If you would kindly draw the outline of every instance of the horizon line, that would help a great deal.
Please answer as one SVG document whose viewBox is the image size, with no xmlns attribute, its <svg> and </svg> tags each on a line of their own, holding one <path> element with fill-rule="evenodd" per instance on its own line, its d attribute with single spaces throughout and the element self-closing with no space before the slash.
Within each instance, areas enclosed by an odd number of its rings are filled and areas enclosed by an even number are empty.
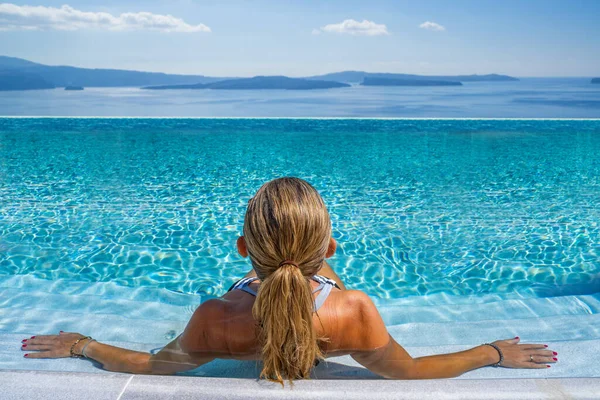
<svg viewBox="0 0 600 400">
<path fill-rule="evenodd" d="M 293 117 L 289 116 L 279 117 L 268 117 L 256 116 L 252 117 L 226 116 L 217 117 L 213 116 L 12 116 L 8 115 L 6 116 L 0 115 L 0 119 L 271 119 L 308 120 L 312 119 L 319 120 L 490 120 L 545 121 L 600 121 L 600 117 L 596 118 L 547 118 L 507 117 L 312 117 L 308 116 L 300 117 Z"/>
</svg>

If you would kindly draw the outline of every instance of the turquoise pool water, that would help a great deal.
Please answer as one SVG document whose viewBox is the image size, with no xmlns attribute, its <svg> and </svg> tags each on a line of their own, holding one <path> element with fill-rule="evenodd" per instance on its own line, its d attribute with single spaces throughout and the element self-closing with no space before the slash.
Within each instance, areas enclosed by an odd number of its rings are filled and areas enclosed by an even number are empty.
<svg viewBox="0 0 600 400">
<path fill-rule="evenodd" d="M 460 296 L 541 297 L 590 294 L 600 291 L 600 120 L 534 120 L 162 119 L 0 119 L 0 277 L 28 277 L 65 283 L 106 282 L 129 288 L 163 288 L 173 292 L 211 296 L 220 295 L 251 266 L 235 252 L 235 240 L 241 231 L 246 202 L 263 183 L 278 176 L 291 175 L 307 179 L 319 190 L 328 205 L 339 250 L 330 263 L 349 286 L 386 300 L 438 294 Z"/>
</svg>

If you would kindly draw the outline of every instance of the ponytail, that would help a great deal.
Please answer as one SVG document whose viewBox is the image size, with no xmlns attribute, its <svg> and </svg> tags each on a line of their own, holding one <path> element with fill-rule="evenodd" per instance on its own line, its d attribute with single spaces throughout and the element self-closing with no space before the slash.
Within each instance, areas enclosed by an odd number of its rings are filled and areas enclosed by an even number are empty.
<svg viewBox="0 0 600 400">
<path fill-rule="evenodd" d="M 248 253 L 257 276 L 261 281 L 252 312 L 258 326 L 257 330 L 258 346 L 262 349 L 263 368 L 260 376 L 282 384 L 284 380 L 308 378 L 315 361 L 323 358 L 319 344 L 327 339 L 318 337 L 313 326 L 314 301 L 309 278 L 315 275 L 323 265 L 331 237 L 331 221 L 324 202 L 316 190 L 307 182 L 297 178 L 287 177 L 274 180 L 263 185 L 249 202 L 245 217 L 243 233 Z"/>
<path fill-rule="evenodd" d="M 313 328 L 313 319 L 314 303 L 311 286 L 308 280 L 302 273 L 301 269 L 291 264 L 284 264 L 263 280 L 259 288 L 252 312 L 254 317 L 258 324 L 259 334 L 259 342 L 262 347 L 263 368 L 260 377 L 283 384 L 284 379 L 292 380 L 309 378 L 310 372 L 316 359 L 324 357 L 318 345 L 316 332 Z"/>
</svg>

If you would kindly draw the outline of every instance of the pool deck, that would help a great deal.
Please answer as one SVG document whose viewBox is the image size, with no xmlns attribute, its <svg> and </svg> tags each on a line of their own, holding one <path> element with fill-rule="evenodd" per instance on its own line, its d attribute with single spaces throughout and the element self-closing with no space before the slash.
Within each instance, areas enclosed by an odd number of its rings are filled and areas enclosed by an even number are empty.
<svg viewBox="0 0 600 400">
<path fill-rule="evenodd" d="M 33 371 L 2 371 L 0 375 L 1 398 L 5 400 L 27 399 L 34 400 L 62 399 L 111 400 L 146 399 L 276 399 L 312 399 L 316 398 L 331 399 L 337 398 L 352 399 L 508 399 L 597 399 L 600 393 L 600 378 L 511 379 L 482 379 L 407 381 L 339 380 L 321 380 L 299 381 L 291 388 L 253 379 L 209 378 L 174 376 L 136 376 L 125 374 L 100 374 L 92 373 Z"/>
</svg>

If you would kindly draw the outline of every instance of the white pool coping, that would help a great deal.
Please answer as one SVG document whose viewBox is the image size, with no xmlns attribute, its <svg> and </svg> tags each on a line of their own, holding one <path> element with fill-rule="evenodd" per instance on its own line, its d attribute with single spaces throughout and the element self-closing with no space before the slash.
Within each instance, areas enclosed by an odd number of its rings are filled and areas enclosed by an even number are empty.
<svg viewBox="0 0 600 400">
<path fill-rule="evenodd" d="M 0 373 L 1 399 L 9 400 L 83 399 L 87 400 L 176 399 L 312 399 L 317 398 L 332 399 L 478 399 L 597 399 L 600 394 L 600 378 L 513 379 L 479 379 L 410 381 L 370 380 L 319 380 L 297 381 L 292 388 L 253 379 L 211 378 L 175 376 L 148 376 L 110 373 L 100 374 L 72 372 L 18 371 L 5 370 Z"/>
</svg>

